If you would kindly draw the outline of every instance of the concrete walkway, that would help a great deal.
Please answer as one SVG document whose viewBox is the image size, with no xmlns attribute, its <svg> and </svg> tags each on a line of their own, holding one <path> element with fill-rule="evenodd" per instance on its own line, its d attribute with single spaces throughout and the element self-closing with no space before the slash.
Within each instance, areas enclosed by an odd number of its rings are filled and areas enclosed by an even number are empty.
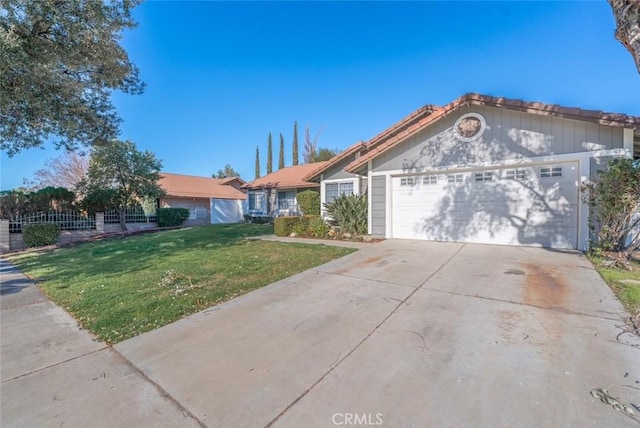
<svg viewBox="0 0 640 428">
<path fill-rule="evenodd" d="M 78 327 L 76 321 L 63 310 L 55 305 L 27 278 L 7 262 L 0 260 L 0 394 L 0 424 L 3 428 L 18 427 L 195 427 L 200 425 L 186 411 L 117 352 Z"/>
<path fill-rule="evenodd" d="M 2 402 L 0 425 L 4 427 L 130 427 L 329 427 L 355 425 L 399 427 L 639 427 L 637 422 L 591 396 L 593 388 L 606 388 L 624 404 L 640 405 L 640 339 L 622 332 L 625 311 L 587 259 L 580 253 L 531 248 L 389 240 L 376 244 L 365 244 L 362 250 L 107 348 L 77 326 L 74 320 L 50 302 L 27 280 L 7 264 L 2 264 L 1 384 Z"/>
</svg>

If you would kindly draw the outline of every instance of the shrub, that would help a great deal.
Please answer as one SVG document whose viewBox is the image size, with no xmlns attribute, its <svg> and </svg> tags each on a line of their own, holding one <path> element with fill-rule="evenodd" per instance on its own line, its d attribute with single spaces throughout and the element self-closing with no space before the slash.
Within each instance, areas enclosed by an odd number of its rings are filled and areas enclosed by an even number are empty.
<svg viewBox="0 0 640 428">
<path fill-rule="evenodd" d="M 159 227 L 170 227 L 182 225 L 189 216 L 189 210 L 185 208 L 158 208 L 156 211 L 157 218 L 157 222 Z"/>
<path fill-rule="evenodd" d="M 590 218 L 591 226 L 597 234 L 597 240 L 595 244 L 605 250 L 624 251 L 628 257 L 635 249 L 640 248 L 640 234 L 637 229 L 640 224 L 640 175 L 640 161 L 634 161 L 630 159 L 614 159 L 608 163 L 605 170 L 599 171 L 595 182 L 586 185 L 581 189 L 584 193 L 583 198 L 590 206 L 592 210 Z"/>
<path fill-rule="evenodd" d="M 268 216 L 253 216 L 249 214 L 245 214 L 243 217 L 243 222 L 245 223 L 264 224 L 268 224 L 273 223 L 273 218 Z"/>
<path fill-rule="evenodd" d="M 367 228 L 368 204 L 366 195 L 340 195 L 331 202 L 323 204 L 330 216 L 340 227 L 342 232 L 357 234 L 367 234 Z"/>
<path fill-rule="evenodd" d="M 308 229 L 312 236 L 318 238 L 323 238 L 327 236 L 329 232 L 329 227 L 325 221 L 319 216 L 313 216 L 309 221 L 308 225 Z"/>
<path fill-rule="evenodd" d="M 25 243 L 26 247 L 37 247 L 56 244 L 60 234 L 60 226 L 57 224 L 52 224 L 27 224 L 22 227 L 24 243 Z"/>
<path fill-rule="evenodd" d="M 309 221 L 311 216 L 300 216 L 302 217 L 298 217 L 298 221 L 293 225 L 292 230 L 296 235 L 307 236 L 310 234 L 309 231 Z"/>
<path fill-rule="evenodd" d="M 307 190 L 297 194 L 296 197 L 299 206 L 304 215 L 320 215 L 320 196 L 318 192 L 313 190 Z"/>
<path fill-rule="evenodd" d="M 283 216 L 285 217 L 278 217 L 274 219 L 274 232 L 276 236 L 288 236 L 292 233 L 294 228 L 296 224 L 300 222 L 301 217 Z"/>
</svg>

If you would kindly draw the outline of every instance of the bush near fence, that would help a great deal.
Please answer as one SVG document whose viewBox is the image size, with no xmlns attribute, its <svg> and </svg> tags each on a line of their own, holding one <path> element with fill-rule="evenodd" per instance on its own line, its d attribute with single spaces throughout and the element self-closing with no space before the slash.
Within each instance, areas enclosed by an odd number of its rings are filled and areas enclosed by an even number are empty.
<svg viewBox="0 0 640 428">
<path fill-rule="evenodd" d="M 189 209 L 185 208 L 158 208 L 157 211 L 157 223 L 159 227 L 171 227 L 178 226 L 182 225 L 187 218 L 189 218 L 190 213 Z"/>
<path fill-rule="evenodd" d="M 61 229 L 58 224 L 48 223 L 50 224 L 26 224 L 23 228 L 23 237 L 26 248 L 38 247 L 56 244 L 60 235 Z"/>
</svg>

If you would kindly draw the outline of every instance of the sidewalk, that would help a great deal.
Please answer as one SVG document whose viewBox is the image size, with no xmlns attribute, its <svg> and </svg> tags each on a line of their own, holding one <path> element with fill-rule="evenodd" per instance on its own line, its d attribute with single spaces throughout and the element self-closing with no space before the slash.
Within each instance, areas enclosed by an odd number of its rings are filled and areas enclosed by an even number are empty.
<svg viewBox="0 0 640 428">
<path fill-rule="evenodd" d="M 199 423 L 166 394 L 113 349 L 79 328 L 75 320 L 62 309 L 53 304 L 31 281 L 5 260 L 0 260 L 0 424 L 3 428 L 63 426 L 68 427 L 120 427 L 199 426 Z"/>
</svg>

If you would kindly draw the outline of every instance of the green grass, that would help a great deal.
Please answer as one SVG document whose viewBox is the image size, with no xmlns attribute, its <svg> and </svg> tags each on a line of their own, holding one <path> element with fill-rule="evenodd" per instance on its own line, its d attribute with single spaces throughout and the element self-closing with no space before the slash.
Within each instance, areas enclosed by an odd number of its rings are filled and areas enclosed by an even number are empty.
<svg viewBox="0 0 640 428">
<path fill-rule="evenodd" d="M 9 256 L 9 260 L 38 283 L 41 289 L 55 302 L 69 311 L 83 326 L 108 343 L 115 343 L 167 324 L 193 313 L 350 253 L 353 249 L 306 244 L 295 244 L 243 239 L 247 237 L 274 233 L 271 226 L 252 224 L 218 225 L 169 231 L 82 244 L 77 246 L 37 252 L 27 252 Z"/>
<path fill-rule="evenodd" d="M 618 298 L 633 316 L 638 316 L 640 313 L 640 285 L 624 284 L 619 281 L 628 279 L 640 281 L 640 262 L 636 261 L 631 261 L 631 270 L 614 267 L 605 267 L 602 263 L 606 260 L 599 257 L 590 257 L 590 258 L 597 270 L 605 281 L 611 288 Z"/>
</svg>

